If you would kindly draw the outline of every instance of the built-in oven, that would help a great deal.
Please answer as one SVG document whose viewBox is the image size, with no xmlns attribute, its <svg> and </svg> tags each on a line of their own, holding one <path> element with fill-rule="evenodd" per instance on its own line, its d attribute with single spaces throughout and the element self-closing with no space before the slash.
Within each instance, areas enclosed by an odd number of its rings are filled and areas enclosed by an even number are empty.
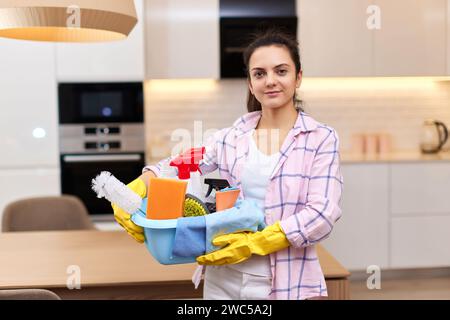
<svg viewBox="0 0 450 320">
<path fill-rule="evenodd" d="M 122 182 L 126 184 L 140 176 L 145 165 L 145 135 L 143 101 L 143 83 L 61 83 L 59 87 L 59 114 L 60 124 L 59 128 L 61 179 L 61 187 L 62 193 L 76 196 L 84 203 L 93 219 L 112 220 L 112 209 L 107 200 L 96 198 L 95 192 L 91 188 L 91 181 L 103 171 L 109 171 Z"/>
<path fill-rule="evenodd" d="M 143 82 L 114 82 L 112 83 L 60 83 L 58 88 L 59 98 L 59 124 L 65 124 L 109 123 L 142 123 L 144 118 Z"/>
<path fill-rule="evenodd" d="M 109 171 L 118 179 L 126 184 L 132 181 L 141 175 L 145 162 L 144 153 L 122 153 L 118 154 L 112 153 L 106 154 L 65 154 L 61 155 L 62 187 L 63 194 L 68 194 L 77 196 L 83 201 L 91 215 L 98 219 L 111 217 L 112 211 L 111 205 L 104 199 L 98 199 L 91 188 L 92 180 L 102 171 Z"/>
</svg>

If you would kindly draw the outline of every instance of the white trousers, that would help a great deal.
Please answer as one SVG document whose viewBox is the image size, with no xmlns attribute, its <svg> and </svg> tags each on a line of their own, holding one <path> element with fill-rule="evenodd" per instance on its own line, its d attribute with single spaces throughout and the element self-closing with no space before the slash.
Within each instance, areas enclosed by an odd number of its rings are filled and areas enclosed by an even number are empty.
<svg viewBox="0 0 450 320">
<path fill-rule="evenodd" d="M 207 266 L 205 271 L 204 280 L 204 289 L 203 296 L 204 300 L 266 300 L 271 292 L 272 281 L 271 277 L 253 275 L 241 272 L 225 266 Z"/>
</svg>

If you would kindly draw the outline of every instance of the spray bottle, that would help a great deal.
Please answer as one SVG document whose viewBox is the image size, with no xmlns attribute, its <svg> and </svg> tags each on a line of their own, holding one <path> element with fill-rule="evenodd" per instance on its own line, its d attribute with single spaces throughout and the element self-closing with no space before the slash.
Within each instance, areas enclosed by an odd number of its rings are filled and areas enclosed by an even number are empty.
<svg viewBox="0 0 450 320">
<path fill-rule="evenodd" d="M 171 159 L 167 159 L 163 161 L 163 162 L 160 169 L 160 176 L 161 178 L 172 179 L 178 179 L 178 173 L 177 169 L 170 165 L 171 161 Z"/>
<path fill-rule="evenodd" d="M 170 166 L 178 168 L 178 178 L 181 180 L 188 180 L 187 193 L 193 195 L 205 203 L 205 198 L 203 192 L 201 177 L 201 172 L 199 166 L 200 161 L 202 160 L 205 153 L 205 146 L 200 148 L 193 148 L 183 153 L 179 156 L 170 162 Z"/>
</svg>

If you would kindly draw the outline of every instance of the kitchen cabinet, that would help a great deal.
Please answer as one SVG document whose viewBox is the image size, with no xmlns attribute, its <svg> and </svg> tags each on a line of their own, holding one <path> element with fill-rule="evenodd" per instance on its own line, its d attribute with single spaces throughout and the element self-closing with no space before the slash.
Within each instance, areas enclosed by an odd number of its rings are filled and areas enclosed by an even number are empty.
<svg viewBox="0 0 450 320">
<path fill-rule="evenodd" d="M 0 163 L 0 169 L 24 167 L 58 167 L 57 89 L 55 75 L 55 49 L 53 44 L 28 41 L 5 39 L 0 38 L 0 85 L 1 89 L 0 100 L 0 148 L 1 152 Z"/>
<path fill-rule="evenodd" d="M 450 250 L 447 248 L 450 243 L 450 234 L 449 230 L 450 224 L 450 214 L 439 216 L 433 216 L 424 210 L 423 215 L 419 215 L 414 217 L 396 217 L 392 219 L 391 234 L 392 243 L 391 250 L 391 268 L 414 268 L 437 267 L 448 267 L 450 264 Z"/>
<path fill-rule="evenodd" d="M 447 69 L 447 0 L 394 0 L 376 0 L 373 2 L 381 8 L 381 29 L 374 32 L 374 76 L 433 76 L 446 75 Z"/>
<path fill-rule="evenodd" d="M 438 76 L 450 74 L 450 63 L 447 72 L 447 56 L 450 61 L 450 36 L 448 36 L 447 16 L 450 16 L 447 5 L 448 0 L 431 0 L 427 1 L 419 0 L 344 0 L 340 1 L 326 0 L 297 0 L 297 9 L 299 18 L 299 39 L 305 76 L 313 77 L 358 76 Z M 367 26 L 368 19 L 374 14 L 367 10 L 371 4 L 379 7 L 381 16 L 381 24 L 379 29 L 370 30 Z"/>
<path fill-rule="evenodd" d="M 344 179 L 344 189 L 342 207 L 343 212 L 342 217 L 337 223 L 329 238 L 323 242 L 324 246 L 338 258 L 350 270 L 364 270 L 371 265 L 377 265 L 383 269 L 434 267 L 444 267 L 450 265 L 450 252 L 446 247 L 450 242 L 450 201 L 448 195 L 450 188 L 450 161 L 422 161 L 403 163 L 346 163 L 341 166 Z"/>
<path fill-rule="evenodd" d="M 372 74 L 373 56 L 373 32 L 366 27 L 367 16 L 366 11 L 372 0 L 297 0 L 297 13 L 299 20 L 298 30 L 302 62 L 304 69 L 304 77 L 352 76 L 368 76 Z"/>
<path fill-rule="evenodd" d="M 343 164 L 342 169 L 342 174 L 344 178 L 344 188 L 342 206 L 343 213 L 341 219 L 336 223 L 330 237 L 322 243 L 346 268 L 353 270 L 364 270 L 371 265 L 376 265 L 382 268 L 388 267 L 388 253 L 389 243 L 388 239 L 389 213 L 389 195 L 388 180 L 389 166 L 385 164 Z"/>
<path fill-rule="evenodd" d="M 6 205 L 13 201 L 30 197 L 51 196 L 56 196 L 60 195 L 60 170 L 57 168 L 50 168 L 30 169 L 25 168 L 21 169 L 0 170 L 0 224 L 1 222 L 1 216 Z"/>
<path fill-rule="evenodd" d="M 425 215 L 433 215 L 446 214 L 450 215 L 450 199 L 449 195 L 450 187 L 450 162 L 443 161 L 441 162 L 432 162 L 392 164 L 391 180 L 392 198 L 390 210 L 394 216 Z"/>
<path fill-rule="evenodd" d="M 60 82 L 92 82 L 96 81 L 100 82 L 119 81 L 143 81 L 145 72 L 144 53 L 144 0 L 134 0 L 139 21 L 128 37 L 127 39 L 113 42 L 97 43 L 60 43 L 56 44 L 56 50 L 57 80 Z"/>
<path fill-rule="evenodd" d="M 148 79 L 172 79 L 195 78 L 207 78 L 218 79 L 220 74 L 219 35 L 219 0 L 146 0 L 146 33 L 145 37 L 146 47 L 146 75 Z"/>
<path fill-rule="evenodd" d="M 391 225 L 391 268 L 430 267 L 440 267 L 450 265 L 450 251 L 446 248 L 450 242 L 450 198 L 448 194 L 450 187 L 450 161 L 403 164 L 393 164 L 391 171 L 391 188 L 392 192 L 391 211 L 392 216 Z"/>
</svg>

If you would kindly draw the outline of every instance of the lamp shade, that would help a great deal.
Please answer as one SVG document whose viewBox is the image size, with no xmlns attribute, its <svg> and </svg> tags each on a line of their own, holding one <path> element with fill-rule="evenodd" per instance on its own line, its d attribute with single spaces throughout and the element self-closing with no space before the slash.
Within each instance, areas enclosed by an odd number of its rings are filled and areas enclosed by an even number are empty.
<svg viewBox="0 0 450 320">
<path fill-rule="evenodd" d="M 64 42 L 91 42 L 112 41 L 126 38 L 136 25 L 138 20 L 135 6 L 133 0 L 15 0 L 0 0 L 0 37 L 28 40 Z"/>
</svg>

